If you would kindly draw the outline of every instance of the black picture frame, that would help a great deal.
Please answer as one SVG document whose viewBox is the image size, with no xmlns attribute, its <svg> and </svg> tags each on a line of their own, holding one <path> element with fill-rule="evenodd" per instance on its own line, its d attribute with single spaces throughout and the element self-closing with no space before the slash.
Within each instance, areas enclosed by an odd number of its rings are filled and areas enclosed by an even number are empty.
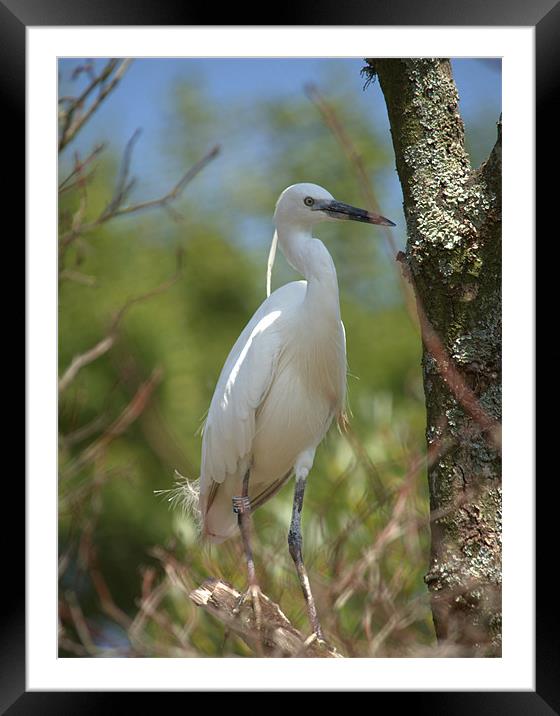
<svg viewBox="0 0 560 716">
<path fill-rule="evenodd" d="M 530 3 L 496 0 L 446 1 L 376 0 L 366 4 L 358 0 L 316 3 L 299 1 L 296 8 L 290 4 L 267 8 L 277 22 L 269 23 L 247 5 L 242 11 L 235 3 L 218 9 L 157 0 L 113 0 L 109 2 L 85 0 L 0 0 L 0 80 L 3 102 L 4 136 L 9 138 L 14 157 L 5 196 L 12 207 L 21 207 L 24 216 L 24 166 L 22 149 L 25 145 L 26 26 L 102 25 L 367 25 L 534 26 L 536 41 L 536 92 L 537 128 L 541 141 L 536 143 L 537 170 L 542 167 L 537 187 L 537 214 L 540 226 L 557 203 L 556 182 L 547 182 L 543 172 L 554 160 L 554 149 L 544 138 L 557 136 L 557 130 L 546 124 L 557 121 L 557 110 L 553 109 L 559 67 L 560 41 L 560 4 L 555 0 L 534 0 Z M 552 511 L 556 506 L 543 492 L 537 492 L 537 557 L 536 664 L 536 690 L 532 692 L 407 692 L 375 693 L 375 708 L 379 708 L 379 698 L 398 698 L 400 708 L 414 709 L 414 713 L 447 714 L 560 714 L 558 615 L 556 587 L 550 576 L 552 550 L 557 541 Z M 20 516 L 19 543 L 15 540 L 2 554 L 4 593 L 7 602 L 1 611 L 0 667 L 0 712 L 14 716 L 22 714 L 82 714 L 123 711 L 123 697 L 131 698 L 135 693 L 71 692 L 27 692 L 25 681 L 25 586 L 24 479 L 10 480 L 11 516 Z M 142 693 L 143 706 L 154 704 L 154 693 Z M 248 708 L 251 702 L 231 703 L 232 708 Z M 220 22 L 206 22 L 218 13 Z M 263 701 L 255 701 L 254 708 L 261 708 Z M 533 575 L 520 575 L 520 579 L 533 579 Z"/>
</svg>

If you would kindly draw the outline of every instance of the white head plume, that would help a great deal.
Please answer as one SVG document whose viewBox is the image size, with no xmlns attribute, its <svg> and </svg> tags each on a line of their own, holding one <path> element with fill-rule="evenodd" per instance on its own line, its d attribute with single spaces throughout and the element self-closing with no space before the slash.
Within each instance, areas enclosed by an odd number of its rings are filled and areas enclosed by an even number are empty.
<svg viewBox="0 0 560 716">
<path fill-rule="evenodd" d="M 276 252 L 278 240 L 278 235 L 275 229 L 269 253 L 267 267 L 267 272 L 266 287 L 267 297 L 269 297 L 271 293 L 271 281 L 272 271 L 275 259 Z"/>
</svg>

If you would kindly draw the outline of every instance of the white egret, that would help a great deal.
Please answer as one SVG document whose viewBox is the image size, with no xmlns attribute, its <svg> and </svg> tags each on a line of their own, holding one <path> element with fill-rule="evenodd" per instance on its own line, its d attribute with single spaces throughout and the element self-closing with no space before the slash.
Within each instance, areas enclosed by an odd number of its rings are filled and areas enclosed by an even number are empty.
<svg viewBox="0 0 560 716">
<path fill-rule="evenodd" d="M 250 535 L 250 513 L 274 495 L 294 473 L 295 479 L 293 509 L 288 541 L 315 634 L 322 639 L 323 635 L 302 556 L 301 514 L 306 480 L 313 464 L 315 452 L 335 417 L 341 418 L 344 414 L 346 394 L 346 356 L 345 333 L 340 313 L 337 274 L 330 254 L 324 244 L 312 235 L 312 227 L 319 222 L 346 219 L 394 227 L 393 222 L 377 214 L 336 201 L 328 191 L 316 184 L 303 183 L 290 186 L 279 197 L 274 214 L 275 232 L 269 260 L 267 283 L 268 296 L 250 320 L 230 352 L 220 375 L 211 403 L 203 432 L 199 501 L 203 533 L 210 541 L 219 543 L 233 536 L 239 525 L 247 562 L 249 588 L 258 621 L 258 587 L 252 555 Z M 277 243 L 288 262 L 306 279 L 286 284 L 270 294 L 270 275 Z"/>
</svg>

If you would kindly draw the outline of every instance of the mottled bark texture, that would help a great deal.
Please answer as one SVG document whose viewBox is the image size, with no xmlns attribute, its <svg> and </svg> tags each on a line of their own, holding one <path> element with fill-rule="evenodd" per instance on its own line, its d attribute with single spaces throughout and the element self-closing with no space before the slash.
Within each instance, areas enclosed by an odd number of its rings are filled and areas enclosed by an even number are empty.
<svg viewBox="0 0 560 716">
<path fill-rule="evenodd" d="M 427 444 L 436 456 L 428 468 L 432 518 L 432 546 L 430 567 L 425 579 L 431 594 L 434 623 L 439 641 L 448 640 L 464 648 L 464 654 L 500 656 L 501 650 L 501 454 L 486 424 L 466 408 L 460 393 L 446 377 L 445 364 L 452 361 L 489 421 L 501 421 L 501 121 L 494 149 L 483 166 L 473 171 L 464 144 L 464 128 L 458 105 L 458 95 L 448 59 L 369 59 L 365 70 L 371 79 L 378 78 L 387 105 L 398 172 L 403 192 L 408 237 L 405 261 L 420 308 L 442 342 L 446 357 L 432 355 L 424 339 L 423 374 L 427 416 Z"/>
</svg>

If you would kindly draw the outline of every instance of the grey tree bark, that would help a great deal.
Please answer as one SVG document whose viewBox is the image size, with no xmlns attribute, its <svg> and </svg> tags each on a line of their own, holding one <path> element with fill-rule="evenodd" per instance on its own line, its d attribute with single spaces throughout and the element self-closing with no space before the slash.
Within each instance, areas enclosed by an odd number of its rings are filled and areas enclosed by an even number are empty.
<svg viewBox="0 0 560 716">
<path fill-rule="evenodd" d="M 499 656 L 501 648 L 501 463 L 499 423 L 501 419 L 501 120 L 498 124 L 497 142 L 485 164 L 472 170 L 464 141 L 464 128 L 458 106 L 458 95 L 448 59 L 368 59 L 365 71 L 371 79 L 378 78 L 387 106 L 398 172 L 403 192 L 408 237 L 404 268 L 415 290 L 423 339 L 423 379 L 427 413 L 428 473 L 432 519 L 432 546 L 430 567 L 425 579 L 430 591 L 435 630 L 439 641 L 456 645 L 463 654 Z"/>
</svg>

